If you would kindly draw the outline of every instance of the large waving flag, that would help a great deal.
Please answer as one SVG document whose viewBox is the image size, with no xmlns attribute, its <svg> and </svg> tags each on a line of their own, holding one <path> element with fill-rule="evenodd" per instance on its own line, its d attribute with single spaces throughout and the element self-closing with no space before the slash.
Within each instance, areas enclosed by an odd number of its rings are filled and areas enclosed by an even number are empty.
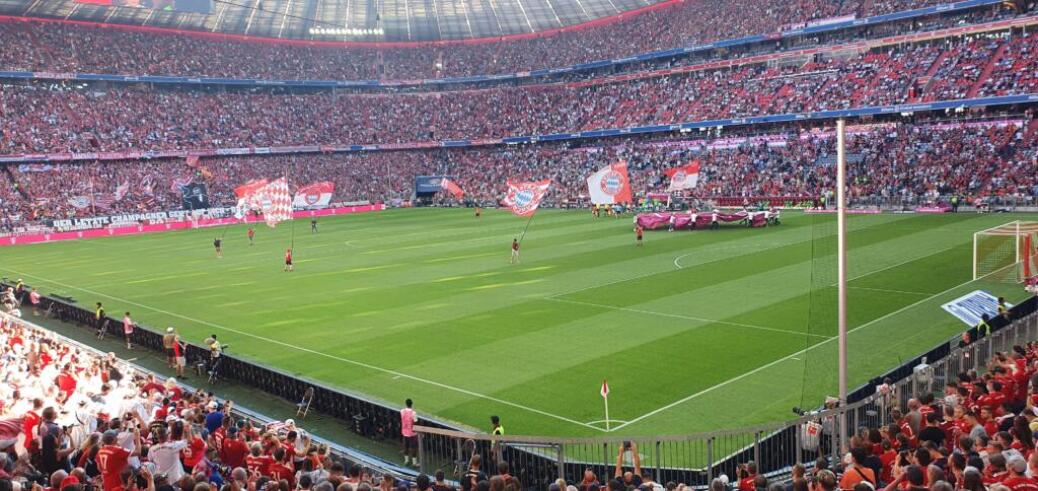
<svg viewBox="0 0 1038 491">
<path fill-rule="evenodd" d="M 334 182 L 326 181 L 322 182 L 318 182 L 299 188 L 296 193 L 294 198 L 293 205 L 300 208 L 315 207 L 327 207 L 330 203 L 335 187 Z"/>
<path fill-rule="evenodd" d="M 668 191 L 675 191 L 695 188 L 698 183 L 698 179 L 700 170 L 700 162 L 694 159 L 690 164 L 683 166 L 669 169 L 664 172 L 670 178 L 671 182 Z"/>
<path fill-rule="evenodd" d="M 244 218 L 246 210 L 258 210 L 262 212 L 267 225 L 273 228 L 278 223 L 292 218 L 292 199 L 285 177 L 271 182 L 261 181 L 253 181 L 235 189 L 235 193 L 239 196 L 239 200 L 236 213 L 239 218 Z"/>
<path fill-rule="evenodd" d="M 509 179 L 507 182 L 508 190 L 507 194 L 502 202 L 511 209 L 514 215 L 525 217 L 533 215 L 537 209 L 548 190 L 551 184 L 551 180 L 546 180 L 515 183 Z"/>
<path fill-rule="evenodd" d="M 588 191 L 592 204 L 606 204 L 629 203 L 633 200 L 626 161 L 621 161 L 604 167 L 587 178 Z"/>
<path fill-rule="evenodd" d="M 446 178 L 441 179 L 441 188 L 451 193 L 455 198 L 461 200 L 464 196 L 464 192 L 461 187 L 457 185 L 454 181 Z"/>
</svg>

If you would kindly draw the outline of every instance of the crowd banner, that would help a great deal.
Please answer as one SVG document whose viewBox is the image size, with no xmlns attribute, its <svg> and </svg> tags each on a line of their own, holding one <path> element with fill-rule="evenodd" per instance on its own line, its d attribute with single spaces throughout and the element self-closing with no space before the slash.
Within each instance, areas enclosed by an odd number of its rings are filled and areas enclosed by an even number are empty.
<svg viewBox="0 0 1038 491">
<path fill-rule="evenodd" d="M 51 231 L 44 231 L 0 238 L 0 246 L 8 246 L 127 235 L 213 227 L 239 223 L 238 219 L 233 217 L 234 208 L 207 209 L 205 214 L 186 211 L 156 213 L 82 219 L 58 220 L 53 221 Z M 292 218 L 304 218 L 379 211 L 386 209 L 383 203 L 347 206 L 314 210 L 295 211 Z M 250 214 L 243 219 L 248 223 L 264 221 L 263 216 Z M 141 217 L 138 224 L 127 224 L 123 219 L 129 217 Z M 63 231 L 52 231 L 55 229 L 63 229 Z"/>
</svg>

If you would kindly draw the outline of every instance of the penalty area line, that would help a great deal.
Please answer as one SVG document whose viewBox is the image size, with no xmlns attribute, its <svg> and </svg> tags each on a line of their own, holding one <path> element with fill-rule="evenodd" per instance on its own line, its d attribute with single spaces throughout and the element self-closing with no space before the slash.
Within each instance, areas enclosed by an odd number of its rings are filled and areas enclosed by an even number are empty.
<svg viewBox="0 0 1038 491">
<path fill-rule="evenodd" d="M 817 337 L 826 340 L 832 339 L 832 337 L 813 333 L 792 331 L 783 329 L 727 321 L 715 319 L 704 318 L 679 314 L 675 314 L 649 310 L 621 307 L 610 305 L 579 301 L 550 297 L 543 297 L 543 299 L 552 301 L 603 308 L 612 310 L 681 319 L 702 322 L 706 324 L 719 324 L 791 335 Z"/>
<path fill-rule="evenodd" d="M 394 379 L 401 378 L 417 382 L 485 400 L 592 429 L 605 432 L 604 429 L 569 418 L 484 394 L 389 369 L 350 359 L 294 345 L 281 341 L 227 327 L 203 320 L 197 319 L 118 297 L 95 291 L 66 284 L 35 275 L 8 269 L 6 270 L 25 277 L 38 279 L 59 286 L 106 298 L 188 321 L 292 349 L 394 376 Z"/>
<path fill-rule="evenodd" d="M 660 413 L 690 401 L 715 390 L 753 375 L 789 360 L 797 358 L 816 348 L 839 338 L 832 337 L 803 349 L 780 358 L 747 372 L 714 385 L 637 417 L 610 430 L 615 431 L 634 423 L 641 421 Z M 852 333 L 863 329 L 913 308 L 931 300 L 974 282 L 976 280 L 970 280 L 919 300 L 913 303 L 865 323 L 847 331 L 848 337 Z"/>
</svg>

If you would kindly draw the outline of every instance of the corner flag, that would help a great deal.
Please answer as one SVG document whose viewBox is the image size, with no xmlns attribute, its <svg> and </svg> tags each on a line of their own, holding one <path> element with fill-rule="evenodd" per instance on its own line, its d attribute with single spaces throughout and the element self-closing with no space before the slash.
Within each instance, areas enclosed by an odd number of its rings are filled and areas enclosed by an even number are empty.
<svg viewBox="0 0 1038 491">
<path fill-rule="evenodd" d="M 600 389 L 600 393 L 604 400 L 605 410 L 605 416 L 606 430 L 610 432 L 610 423 L 608 407 L 608 400 L 609 388 L 607 380 L 604 379 Z"/>
<path fill-rule="evenodd" d="M 607 397 L 609 393 L 609 388 L 608 384 L 606 380 L 603 380 L 600 391 L 600 393 L 603 398 L 607 398 Z"/>
</svg>

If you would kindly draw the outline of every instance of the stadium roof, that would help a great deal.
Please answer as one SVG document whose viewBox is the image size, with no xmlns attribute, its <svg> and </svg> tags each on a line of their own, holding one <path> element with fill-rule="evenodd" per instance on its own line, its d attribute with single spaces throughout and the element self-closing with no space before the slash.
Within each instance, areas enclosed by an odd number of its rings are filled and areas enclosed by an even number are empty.
<svg viewBox="0 0 1038 491">
<path fill-rule="evenodd" d="M 142 8 L 78 3 L 84 1 L 92 3 L 136 3 L 140 0 L 0 0 L 0 15 L 39 17 L 194 30 L 265 37 L 338 41 L 427 41 L 494 37 L 543 31 L 587 22 L 655 4 L 662 0 L 212 0 L 211 14 L 157 10 Z M 205 4 L 211 0 L 193 0 Z"/>
</svg>

